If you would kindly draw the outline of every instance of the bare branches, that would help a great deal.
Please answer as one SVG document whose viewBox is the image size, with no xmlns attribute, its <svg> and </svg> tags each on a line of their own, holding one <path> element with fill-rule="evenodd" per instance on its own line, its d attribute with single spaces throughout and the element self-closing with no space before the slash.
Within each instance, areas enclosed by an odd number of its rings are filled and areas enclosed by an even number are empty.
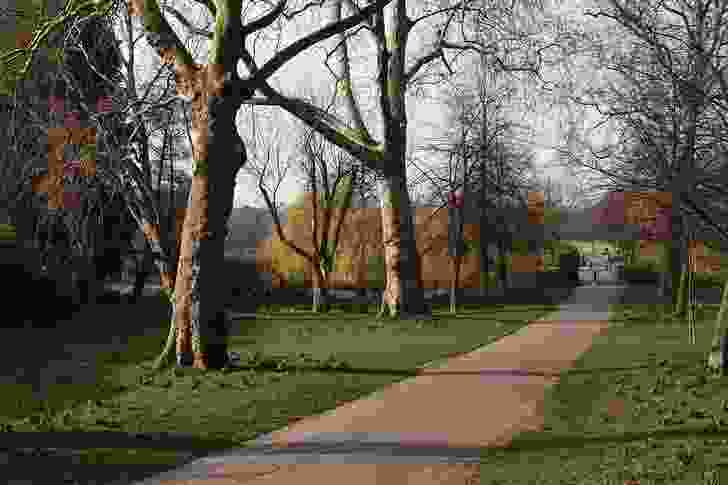
<svg viewBox="0 0 728 485">
<path fill-rule="evenodd" d="M 711 224 L 720 225 L 716 211 L 706 210 L 710 203 L 704 196 L 710 183 L 725 168 L 725 163 L 714 155 L 726 145 L 714 126 L 726 126 L 725 105 L 722 101 L 726 94 L 723 68 L 726 60 L 718 46 L 722 45 L 728 31 L 714 19 L 724 18 L 727 3 L 701 2 L 688 8 L 684 3 L 667 1 L 634 3 L 610 0 L 612 10 L 589 13 L 592 17 L 609 19 L 622 27 L 634 40 L 634 48 L 619 56 L 608 68 L 621 76 L 623 82 L 596 94 L 608 108 L 599 110 L 607 119 L 618 120 L 621 126 L 619 133 L 620 143 L 608 148 L 602 156 L 591 150 L 591 169 L 604 174 L 617 186 L 672 191 L 676 196 L 676 205 L 683 203 L 690 221 L 703 223 L 713 216 Z M 699 211 L 697 204 L 706 204 Z"/>
<path fill-rule="evenodd" d="M 243 81 L 246 87 L 251 86 L 256 88 L 260 88 L 260 82 L 267 79 L 288 61 L 300 53 L 319 42 L 356 26 L 364 19 L 379 10 L 393 0 L 379 0 L 363 8 L 359 13 L 348 17 L 338 22 L 333 22 L 322 28 L 294 42 L 279 52 L 261 68 L 253 72 L 251 77 Z"/>
<path fill-rule="evenodd" d="M 217 13 L 217 9 L 215 5 L 214 0 L 192 0 L 197 3 L 205 6 L 213 17 L 215 17 Z"/>
<path fill-rule="evenodd" d="M 198 28 L 194 26 L 176 9 L 167 5 L 163 5 L 163 9 L 168 12 L 185 27 L 189 31 L 194 34 L 205 37 L 212 40 L 214 36 L 213 32 L 203 29 Z"/>
<path fill-rule="evenodd" d="M 279 17 L 283 14 L 285 15 L 284 11 L 287 1 L 288 0 L 280 0 L 276 6 L 268 13 L 257 19 L 243 26 L 241 30 L 241 35 L 244 41 L 245 37 L 252 33 L 263 29 L 269 26 Z M 302 10 L 290 15 L 292 16 L 307 9 L 310 6 L 306 6 Z"/>
</svg>

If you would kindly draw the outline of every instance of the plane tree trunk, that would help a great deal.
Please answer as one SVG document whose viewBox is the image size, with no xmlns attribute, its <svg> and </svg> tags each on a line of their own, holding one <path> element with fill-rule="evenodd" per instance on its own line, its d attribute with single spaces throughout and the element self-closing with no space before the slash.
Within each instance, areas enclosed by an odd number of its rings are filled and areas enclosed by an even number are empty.
<svg viewBox="0 0 728 485">
<path fill-rule="evenodd" d="M 381 182 L 380 190 L 382 217 L 382 227 L 385 263 L 385 283 L 379 317 L 387 315 L 392 318 L 422 316 L 427 313 L 425 306 L 423 289 L 419 286 L 420 262 L 416 246 L 414 220 L 404 175 L 390 175 Z"/>
<path fill-rule="evenodd" d="M 178 267 L 173 291 L 170 297 L 173 307 L 171 328 L 165 348 L 154 367 L 159 368 L 169 360 L 172 337 L 176 342 L 177 365 L 206 369 L 220 369 L 227 363 L 226 329 L 221 292 L 217 286 L 224 259 L 224 241 L 227 234 L 227 223 L 232 207 L 236 175 L 246 160 L 245 148 L 237 132 L 235 120 L 241 99 L 230 92 L 230 80 L 236 77 L 237 54 L 242 46 L 241 39 L 240 0 L 218 2 L 219 10 L 216 16 L 216 28 L 208 65 L 197 65 L 162 16 L 156 1 L 129 2 L 134 14 L 141 16 L 147 40 L 166 64 L 174 64 L 177 92 L 192 101 L 192 126 L 193 170 L 189 200 L 182 228 Z M 159 239 L 158 228 L 148 228 Z"/>
</svg>

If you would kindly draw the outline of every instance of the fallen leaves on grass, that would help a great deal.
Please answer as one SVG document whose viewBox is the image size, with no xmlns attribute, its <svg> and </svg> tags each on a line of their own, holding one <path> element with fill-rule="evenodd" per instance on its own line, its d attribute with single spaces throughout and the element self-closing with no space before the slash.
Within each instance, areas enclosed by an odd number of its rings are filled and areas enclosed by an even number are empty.
<svg viewBox="0 0 728 485">
<path fill-rule="evenodd" d="M 614 417 L 618 417 L 622 416 L 625 412 L 626 404 L 625 400 L 621 399 L 614 399 L 608 403 L 607 410 L 608 415 Z"/>
<path fill-rule="evenodd" d="M 350 369 L 351 365 L 347 362 L 338 358 L 335 354 L 330 354 L 326 359 L 318 360 L 311 357 L 310 354 L 301 353 L 296 356 L 264 356 L 261 352 L 257 351 L 254 353 L 249 353 L 246 359 L 241 359 L 241 366 L 255 370 L 263 370 L 286 371 L 302 367 L 318 370 Z"/>
</svg>

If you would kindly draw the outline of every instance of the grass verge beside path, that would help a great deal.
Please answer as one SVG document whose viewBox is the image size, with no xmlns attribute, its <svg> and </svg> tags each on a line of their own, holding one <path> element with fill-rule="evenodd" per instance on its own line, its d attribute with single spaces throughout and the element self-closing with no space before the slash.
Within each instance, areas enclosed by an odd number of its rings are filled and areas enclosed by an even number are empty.
<svg viewBox="0 0 728 485">
<path fill-rule="evenodd" d="M 330 409 L 342 402 L 353 400 L 404 378 L 422 364 L 486 344 L 555 309 L 551 306 L 467 308 L 455 318 L 436 310 L 433 321 L 376 321 L 373 315 L 333 313 L 327 316 L 298 313 L 258 315 L 258 319 L 235 321 L 229 348 L 241 353 L 244 362 L 258 369 L 233 369 L 203 373 L 195 369 L 171 370 L 152 377 L 147 369 L 164 342 L 168 329 L 163 307 L 156 308 L 155 318 L 144 319 L 131 314 L 141 309 L 123 305 L 108 305 L 89 310 L 82 321 L 66 322 L 66 331 L 44 331 L 4 330 L 22 352 L 6 357 L 5 369 L 23 369 L 21 377 L 0 379 L 0 394 L 14 398 L 0 401 L 0 459 L 4 452 L 10 456 L 9 466 L 3 466 L 3 476 L 39 484 L 63 483 L 64 472 L 69 483 L 127 483 L 178 466 L 217 450 L 239 446 L 242 442 L 281 427 L 294 420 Z M 51 336 L 32 353 L 26 352 L 40 335 Z M 33 387 L 44 390 L 44 402 L 34 401 Z M 172 433 L 151 439 L 151 433 Z M 120 473 L 130 474 L 119 482 Z M 356 372 L 365 369 L 380 372 Z"/>
<path fill-rule="evenodd" d="M 615 317 L 608 331 L 597 337 L 592 348 L 580 358 L 574 369 L 566 373 L 548 393 L 545 405 L 545 432 L 525 433 L 516 438 L 509 449 L 488 450 L 484 453 L 482 475 L 484 484 L 592 484 L 596 485 L 707 484 L 728 483 L 728 378 L 711 377 L 705 370 L 705 359 L 710 343 L 717 306 L 704 306 L 697 315 L 695 345 L 690 345 L 687 324 L 662 318 L 663 307 L 658 305 L 615 305 Z"/>
</svg>

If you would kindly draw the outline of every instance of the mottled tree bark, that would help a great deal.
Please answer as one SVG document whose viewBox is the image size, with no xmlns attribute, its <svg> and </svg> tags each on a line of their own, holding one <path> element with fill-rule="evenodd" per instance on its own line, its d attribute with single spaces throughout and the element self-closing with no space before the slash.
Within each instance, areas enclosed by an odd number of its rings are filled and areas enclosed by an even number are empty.
<svg viewBox="0 0 728 485">
<path fill-rule="evenodd" d="M 381 318 L 386 312 L 391 318 L 408 317 L 421 317 L 427 314 L 423 290 L 418 283 L 420 271 L 420 261 L 416 245 L 414 220 L 404 175 L 394 176 L 389 175 L 380 183 L 380 196 L 382 203 L 382 227 L 385 262 L 385 286 L 382 296 L 382 306 L 379 314 Z"/>
<path fill-rule="evenodd" d="M 708 356 L 707 362 L 708 368 L 714 371 L 719 371 L 724 375 L 728 374 L 728 370 L 725 365 L 728 356 L 724 355 L 724 349 L 721 348 L 721 337 L 728 338 L 728 332 L 726 328 L 725 322 L 728 315 L 728 280 L 724 285 L 720 307 L 714 326 L 714 334 L 712 339 L 711 346 Z"/>
</svg>

